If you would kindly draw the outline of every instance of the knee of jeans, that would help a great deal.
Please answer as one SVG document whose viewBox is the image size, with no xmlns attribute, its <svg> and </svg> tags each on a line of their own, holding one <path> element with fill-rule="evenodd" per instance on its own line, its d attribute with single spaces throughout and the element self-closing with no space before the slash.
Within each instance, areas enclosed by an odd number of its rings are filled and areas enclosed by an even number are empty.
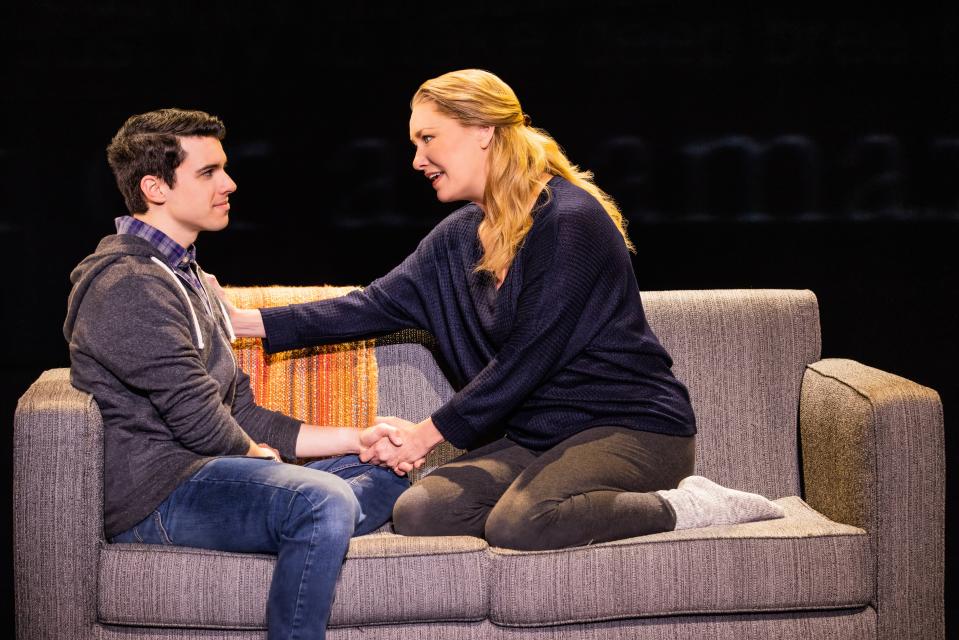
<svg viewBox="0 0 959 640">
<path fill-rule="evenodd" d="M 414 485 L 400 495 L 393 508 L 393 525 L 396 532 L 402 535 L 429 535 L 437 530 L 436 526 L 446 510 L 442 502 L 431 498 L 430 494 L 422 487 L 418 485 Z"/>
<path fill-rule="evenodd" d="M 528 551 L 550 549 L 550 529 L 556 525 L 551 509 L 523 509 L 514 504 L 500 502 L 492 509 L 486 522 L 484 536 L 491 546 Z"/>
<path fill-rule="evenodd" d="M 303 485 L 296 489 L 296 496 L 293 501 L 289 522 L 295 527 L 313 527 L 324 537 L 350 537 L 362 517 L 362 513 L 358 500 L 346 482 L 331 475 L 319 483 Z"/>
</svg>

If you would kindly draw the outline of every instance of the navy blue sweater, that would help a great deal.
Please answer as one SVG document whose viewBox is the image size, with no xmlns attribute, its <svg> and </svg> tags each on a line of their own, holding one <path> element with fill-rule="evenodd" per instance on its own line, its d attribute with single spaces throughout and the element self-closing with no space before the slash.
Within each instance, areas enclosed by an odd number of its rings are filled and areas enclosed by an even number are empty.
<svg viewBox="0 0 959 640">
<path fill-rule="evenodd" d="M 582 430 L 597 426 L 619 426 L 686 437 L 695 433 L 695 421 L 686 388 L 671 374 L 672 361 L 646 322 L 638 287 L 623 238 L 597 199 L 560 177 L 552 178 L 534 216 L 534 223 L 498 291 L 491 274 L 473 272 L 482 252 L 476 231 L 484 215 L 477 205 L 465 205 L 443 220 L 399 266 L 364 289 L 340 298 L 262 310 L 267 337 L 266 349 L 271 352 L 309 345 L 349 340 L 409 328 L 423 328 L 434 335 L 458 393 L 431 416 L 436 427 L 455 447 L 468 448 L 492 430 L 504 430 L 510 439 L 530 449 L 544 450 Z"/>
</svg>

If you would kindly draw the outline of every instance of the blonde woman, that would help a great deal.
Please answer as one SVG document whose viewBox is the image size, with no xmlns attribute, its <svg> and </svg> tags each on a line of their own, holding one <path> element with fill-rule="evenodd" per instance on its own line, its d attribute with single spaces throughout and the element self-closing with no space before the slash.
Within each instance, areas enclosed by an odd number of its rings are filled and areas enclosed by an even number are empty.
<svg viewBox="0 0 959 640">
<path fill-rule="evenodd" d="M 340 299 L 255 311 L 232 310 L 238 334 L 266 337 L 267 350 L 275 351 L 417 327 L 432 332 L 458 392 L 421 423 L 383 418 L 403 432 L 402 447 L 383 439 L 363 452 L 362 459 L 390 466 L 400 475 L 419 465 L 431 449 L 445 439 L 469 452 L 436 470 L 402 494 L 393 511 L 396 532 L 409 535 L 472 535 L 486 538 L 492 545 L 529 550 L 567 547 L 681 528 L 780 516 L 780 507 L 759 496 L 732 491 L 693 475 L 695 422 L 687 391 L 671 372 L 671 359 L 647 324 L 629 254 L 632 247 L 617 205 L 569 160 L 547 132 L 533 127 L 511 88 L 493 73 L 469 68 L 425 81 L 411 100 L 410 137 L 416 149 L 412 167 L 432 183 L 440 202 L 468 201 L 441 222 L 403 263 L 362 290 Z"/>
</svg>

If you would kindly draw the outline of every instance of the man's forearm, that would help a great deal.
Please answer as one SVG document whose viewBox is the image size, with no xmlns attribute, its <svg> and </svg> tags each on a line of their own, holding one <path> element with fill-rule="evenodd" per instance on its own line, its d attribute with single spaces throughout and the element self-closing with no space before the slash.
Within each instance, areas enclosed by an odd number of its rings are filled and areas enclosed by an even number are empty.
<svg viewBox="0 0 959 640">
<path fill-rule="evenodd" d="M 360 447 L 359 430 L 351 427 L 330 427 L 302 424 L 296 442 L 296 457 L 318 457 L 359 453 Z"/>
</svg>

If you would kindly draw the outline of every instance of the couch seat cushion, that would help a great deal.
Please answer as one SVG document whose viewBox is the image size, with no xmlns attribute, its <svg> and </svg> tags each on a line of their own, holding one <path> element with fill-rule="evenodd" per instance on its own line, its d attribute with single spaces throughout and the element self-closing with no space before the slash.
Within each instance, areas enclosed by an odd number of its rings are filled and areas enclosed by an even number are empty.
<svg viewBox="0 0 959 640">
<path fill-rule="evenodd" d="M 101 549 L 98 588 L 98 617 L 102 623 L 170 627 L 265 629 L 265 606 L 276 557 L 270 555 L 229 553 L 182 547 L 129 544 L 107 544 Z M 398 621 L 462 621 L 486 619 L 488 611 L 489 573 L 490 558 L 485 540 L 469 537 L 406 537 L 389 534 L 375 534 L 353 539 L 339 580 L 331 617 L 331 626 L 376 624 Z"/>
<path fill-rule="evenodd" d="M 748 524 L 677 531 L 558 551 L 524 552 L 492 548 L 493 561 L 490 621 L 503 626 L 531 626 L 651 616 L 863 607 L 869 603 L 874 592 L 874 574 L 866 531 L 829 521 L 796 496 L 776 501 L 786 510 L 786 518 Z"/>
</svg>

